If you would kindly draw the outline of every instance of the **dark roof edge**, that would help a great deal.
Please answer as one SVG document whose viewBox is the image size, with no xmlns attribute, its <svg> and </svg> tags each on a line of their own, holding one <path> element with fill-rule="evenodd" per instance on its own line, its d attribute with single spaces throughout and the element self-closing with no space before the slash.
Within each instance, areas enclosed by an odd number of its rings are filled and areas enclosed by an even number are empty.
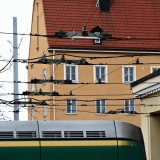
<svg viewBox="0 0 160 160">
<path fill-rule="evenodd" d="M 138 80 L 131 83 L 130 82 L 131 87 L 133 87 L 147 80 L 157 76 L 160 75 L 160 69 L 157 70 L 150 74 Z"/>
</svg>

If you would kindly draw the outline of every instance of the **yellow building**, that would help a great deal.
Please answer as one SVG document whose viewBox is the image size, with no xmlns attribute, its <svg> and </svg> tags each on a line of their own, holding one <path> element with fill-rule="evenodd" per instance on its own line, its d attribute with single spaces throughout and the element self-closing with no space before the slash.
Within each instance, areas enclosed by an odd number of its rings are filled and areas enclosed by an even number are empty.
<svg viewBox="0 0 160 160">
<path fill-rule="evenodd" d="M 83 57 L 90 65 L 63 64 L 45 64 L 29 63 L 28 68 L 28 80 L 35 79 L 45 79 L 49 80 L 52 75 L 54 80 L 65 80 L 70 79 L 75 84 L 32 84 L 28 86 L 28 91 L 39 92 L 40 88 L 44 92 L 58 92 L 61 96 L 32 96 L 28 97 L 46 101 L 47 105 L 37 105 L 30 106 L 30 110 L 28 116 L 29 120 L 33 119 L 48 120 L 107 120 L 111 119 L 127 121 L 136 125 L 141 126 L 141 116 L 133 114 L 106 114 L 109 113 L 114 113 L 117 109 L 121 111 L 125 110 L 127 112 L 133 111 L 140 112 L 140 100 L 135 100 L 130 89 L 130 83 L 150 73 L 159 67 L 159 48 L 160 42 L 157 40 L 158 36 L 159 26 L 157 25 L 160 3 L 156 1 L 156 4 L 149 1 L 146 3 L 143 1 L 130 2 L 122 0 L 116 1 L 97 1 L 87 0 L 76 3 L 72 0 L 67 1 L 59 0 L 34 0 L 32 20 L 31 33 L 39 36 L 31 36 L 30 43 L 29 59 L 44 57 L 48 59 L 61 59 L 63 54 L 66 60 L 81 60 Z M 57 32 L 62 34 L 57 37 Z M 103 4 L 110 2 L 109 4 Z"/>
</svg>

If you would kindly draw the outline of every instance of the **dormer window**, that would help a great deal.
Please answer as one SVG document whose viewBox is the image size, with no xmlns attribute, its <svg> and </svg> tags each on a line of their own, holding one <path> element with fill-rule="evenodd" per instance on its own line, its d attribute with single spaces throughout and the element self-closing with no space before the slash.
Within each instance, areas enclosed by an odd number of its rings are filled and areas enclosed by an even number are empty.
<svg viewBox="0 0 160 160">
<path fill-rule="evenodd" d="M 98 39 L 94 39 L 94 44 L 97 45 L 101 45 L 101 41 L 100 38 Z"/>
<path fill-rule="evenodd" d="M 100 34 L 103 30 L 98 26 L 94 27 L 90 32 L 96 34 Z M 101 45 L 101 39 L 97 37 L 97 39 L 93 39 L 94 44 L 97 45 Z"/>
</svg>

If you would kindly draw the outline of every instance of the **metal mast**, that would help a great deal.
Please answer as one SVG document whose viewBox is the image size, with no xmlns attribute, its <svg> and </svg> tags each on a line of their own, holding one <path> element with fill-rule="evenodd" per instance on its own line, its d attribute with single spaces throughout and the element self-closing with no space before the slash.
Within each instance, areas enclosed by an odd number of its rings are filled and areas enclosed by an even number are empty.
<svg viewBox="0 0 160 160">
<path fill-rule="evenodd" d="M 17 40 L 18 42 L 17 37 L 17 17 L 13 17 L 13 58 L 14 60 L 18 59 L 18 49 Z M 13 64 L 13 80 L 17 82 L 18 82 L 18 62 L 14 61 Z M 14 104 L 14 121 L 19 121 L 19 106 L 18 104 Z M 20 97 L 16 94 L 18 94 L 18 83 L 13 83 L 14 87 L 13 85 L 14 91 L 14 100 L 18 99 Z"/>
</svg>

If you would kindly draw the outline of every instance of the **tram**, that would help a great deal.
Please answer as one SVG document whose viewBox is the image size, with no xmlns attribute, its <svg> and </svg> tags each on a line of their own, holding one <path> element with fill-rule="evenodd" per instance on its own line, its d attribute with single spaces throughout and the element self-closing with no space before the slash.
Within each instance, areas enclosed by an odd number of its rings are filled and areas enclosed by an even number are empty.
<svg viewBox="0 0 160 160">
<path fill-rule="evenodd" d="M 140 128 L 132 124 L 124 122 L 111 120 L 109 121 L 85 121 L 80 121 L 0 121 L 0 155 L 1 159 L 10 160 L 146 160 L 144 144 L 142 133 Z"/>
</svg>

